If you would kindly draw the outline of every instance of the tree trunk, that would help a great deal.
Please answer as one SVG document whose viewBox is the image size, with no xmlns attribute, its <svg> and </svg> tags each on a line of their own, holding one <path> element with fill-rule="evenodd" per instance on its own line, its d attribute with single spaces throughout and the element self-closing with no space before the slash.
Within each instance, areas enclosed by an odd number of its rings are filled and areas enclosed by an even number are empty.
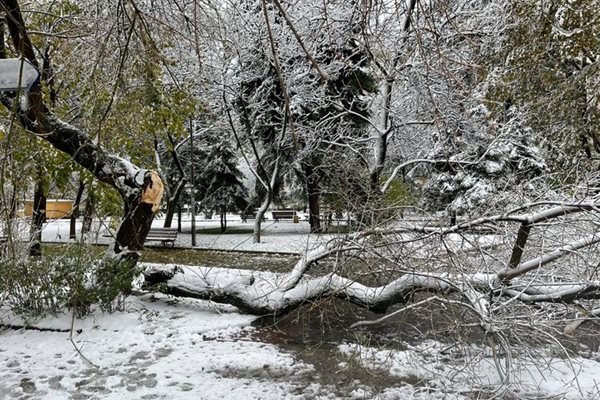
<svg viewBox="0 0 600 400">
<path fill-rule="evenodd" d="M 42 241 L 42 233 L 43 225 L 46 220 L 46 210 L 47 204 L 45 192 L 45 186 L 42 174 L 41 167 L 38 167 L 39 169 L 34 192 L 32 218 L 30 232 L 30 242 L 29 255 L 33 257 L 38 257 L 42 255 L 41 243 Z"/>
<path fill-rule="evenodd" d="M 389 118 L 393 85 L 394 79 L 386 76 L 382 89 L 382 101 L 381 120 L 379 128 L 377 130 L 377 135 L 374 150 L 374 165 L 371 169 L 369 175 L 371 192 L 378 193 L 381 191 L 380 186 L 380 180 L 381 174 L 385 166 L 387 155 L 389 128 L 390 123 Z"/>
<path fill-rule="evenodd" d="M 320 218 L 320 204 L 319 206 L 320 195 L 318 191 L 308 193 L 309 216 L 310 228 L 310 233 L 321 233 L 322 231 L 321 223 Z"/>
<path fill-rule="evenodd" d="M 87 196 L 86 203 L 84 210 L 81 233 L 82 238 L 91 231 L 94 213 L 95 213 L 95 194 L 92 187 L 88 187 L 88 192 Z"/>
<path fill-rule="evenodd" d="M 257 211 L 254 226 L 254 243 L 261 243 L 261 226 L 262 220 L 271 203 L 272 199 L 272 192 L 270 189 L 266 194 L 263 202 L 260 207 Z"/>
<path fill-rule="evenodd" d="M 275 163 L 271 176 L 271 180 L 264 185 L 266 192 L 265 198 L 261 206 L 257 211 L 256 218 L 254 226 L 254 243 L 261 243 L 261 228 L 262 220 L 271 203 L 273 199 L 273 188 L 278 177 L 280 169 L 279 158 Z"/>
<path fill-rule="evenodd" d="M 319 178 L 312 167 L 312 166 L 305 164 L 303 167 L 305 176 L 308 201 L 309 215 L 310 229 L 311 233 L 321 233 L 322 231 L 320 217 L 320 195 Z"/>
<path fill-rule="evenodd" d="M 181 205 L 179 205 L 177 206 L 178 216 L 178 225 L 177 229 L 178 233 L 181 233 L 182 231 L 182 209 Z"/>
<path fill-rule="evenodd" d="M 221 206 L 221 212 L 220 221 L 221 233 L 225 233 L 226 229 L 226 223 L 227 225 L 226 216 L 226 208 L 225 206 Z"/>
<path fill-rule="evenodd" d="M 155 214 L 159 207 L 163 191 L 162 179 L 155 170 L 145 175 L 142 187 L 138 190 L 130 190 L 128 194 L 122 196 L 125 211 L 113 242 L 108 247 L 104 257 L 94 276 L 94 294 L 98 297 L 92 297 L 93 301 L 98 301 L 105 306 L 110 305 L 119 294 L 128 294 L 131 290 L 131 284 L 138 272 L 135 268 Z M 82 309 L 87 312 L 88 304 L 84 303 Z"/>
<path fill-rule="evenodd" d="M 71 213 L 70 220 L 70 239 L 76 239 L 76 222 L 80 215 L 80 205 L 83 194 L 85 187 L 85 185 L 82 179 L 79 180 L 79 185 L 75 200 L 73 206 Z"/>
<path fill-rule="evenodd" d="M 186 179 L 182 179 L 179 183 L 174 192 L 173 191 L 167 200 L 167 206 L 164 224 L 164 228 L 169 228 L 172 226 L 172 222 L 176 209 L 181 209 L 178 206 L 179 200 L 184 189 L 187 181 Z"/>
<path fill-rule="evenodd" d="M 175 202 L 174 202 L 172 198 L 171 198 L 167 200 L 167 206 L 165 216 L 164 227 L 169 229 L 172 225 L 173 218 L 177 207 Z"/>
<path fill-rule="evenodd" d="M 13 183 L 12 187 L 11 196 L 9 206 L 9 219 L 12 220 L 16 218 L 17 214 L 17 187 Z"/>
<path fill-rule="evenodd" d="M 141 201 L 142 193 L 136 193 L 135 195 L 123 199 L 125 203 L 125 213 L 117 230 L 114 242 L 110 245 L 104 258 L 104 262 L 126 262 L 135 265 L 139 257 L 139 253 L 143 248 L 144 241 L 150 229 L 153 218 L 152 205 Z"/>
</svg>

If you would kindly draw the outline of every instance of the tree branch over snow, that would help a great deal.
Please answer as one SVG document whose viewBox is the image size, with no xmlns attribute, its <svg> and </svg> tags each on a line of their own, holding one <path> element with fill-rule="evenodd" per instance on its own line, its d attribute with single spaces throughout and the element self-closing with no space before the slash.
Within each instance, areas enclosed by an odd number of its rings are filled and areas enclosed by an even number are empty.
<svg viewBox="0 0 600 400">
<path fill-rule="evenodd" d="M 491 310 L 496 310 L 515 301 L 526 303 L 543 302 L 572 302 L 578 299 L 600 299 L 600 282 L 574 282 L 533 283 L 517 279 L 571 253 L 600 242 L 600 235 L 594 234 L 579 239 L 512 267 L 507 263 L 505 268 L 495 273 L 433 273 L 411 270 L 409 265 L 399 265 L 399 271 L 404 271 L 400 277 L 380 286 L 368 286 L 334 273 L 317 276 L 309 275 L 311 267 L 317 262 L 335 254 L 363 250 L 368 244 L 364 241 L 374 235 L 390 235 L 401 230 L 372 230 L 353 234 L 345 240 L 332 240 L 327 244 L 304 254 L 288 274 L 253 273 L 249 271 L 198 269 L 173 265 L 146 264 L 144 274 L 147 288 L 160 287 L 163 292 L 175 295 L 194 297 L 232 304 L 246 312 L 254 314 L 284 314 L 305 302 L 326 297 L 336 297 L 376 312 L 385 312 L 391 305 L 411 303 L 414 293 L 421 292 L 435 293 L 432 301 L 452 293 L 459 294 L 465 301 L 448 300 L 473 310 L 484 329 L 488 329 Z M 532 227 L 537 223 L 544 222 L 573 213 L 593 210 L 596 206 L 595 201 L 549 208 L 535 213 L 523 214 L 523 210 L 532 205 L 525 205 L 505 214 L 482 218 L 450 227 L 422 231 L 426 235 L 410 237 L 404 241 L 394 241 L 396 246 L 429 238 L 435 235 L 443 236 L 453 233 L 464 232 L 490 222 L 515 222 Z M 502 303 L 490 302 L 494 298 L 509 299 Z"/>
<path fill-rule="evenodd" d="M 276 278 L 268 275 L 266 279 L 256 278 L 252 279 L 250 275 L 240 275 L 239 272 L 204 268 L 199 270 L 177 265 L 144 264 L 145 287 L 162 284 L 161 291 L 168 294 L 211 300 L 216 302 L 232 304 L 245 312 L 258 315 L 270 314 L 282 315 L 304 303 L 327 297 L 337 297 L 359 306 L 378 312 L 384 312 L 390 305 L 407 302 L 414 293 L 421 291 L 441 293 L 459 292 L 469 299 L 474 307 L 483 315 L 487 312 L 487 301 L 485 297 L 453 283 L 450 276 L 427 274 L 408 274 L 383 286 L 371 287 L 333 273 L 318 277 L 303 279 L 293 287 L 287 288 L 274 285 Z"/>
<path fill-rule="evenodd" d="M 558 248 L 549 253 L 523 263 L 521 263 L 514 267 L 509 267 L 499 273 L 498 276 L 502 281 L 508 281 L 513 278 L 524 274 L 528 272 L 539 268 L 551 262 L 556 260 L 564 255 L 589 246 L 596 243 L 600 242 L 600 235 L 596 233 L 578 240 Z"/>
</svg>

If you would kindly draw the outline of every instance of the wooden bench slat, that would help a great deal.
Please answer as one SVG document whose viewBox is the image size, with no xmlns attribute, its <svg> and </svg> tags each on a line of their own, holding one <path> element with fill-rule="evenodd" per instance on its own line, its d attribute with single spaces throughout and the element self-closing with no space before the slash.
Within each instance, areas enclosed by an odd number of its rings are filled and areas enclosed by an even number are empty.
<svg viewBox="0 0 600 400">
<path fill-rule="evenodd" d="M 163 245 L 170 244 L 173 248 L 178 233 L 175 228 L 151 228 L 146 237 L 145 242 L 152 241 L 160 241 Z"/>
<path fill-rule="evenodd" d="M 278 222 L 279 219 L 293 219 L 297 214 L 295 210 L 275 210 L 271 212 L 274 220 L 276 221 L 274 222 Z"/>
</svg>

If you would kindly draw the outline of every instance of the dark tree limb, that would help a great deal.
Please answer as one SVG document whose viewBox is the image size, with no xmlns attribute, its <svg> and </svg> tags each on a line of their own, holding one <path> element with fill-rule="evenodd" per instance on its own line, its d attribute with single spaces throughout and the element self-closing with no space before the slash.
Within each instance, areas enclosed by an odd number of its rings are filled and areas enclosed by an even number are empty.
<svg viewBox="0 0 600 400">
<path fill-rule="evenodd" d="M 30 91 L 24 94 L 26 101 L 22 102 L 2 96 L 0 100 L 10 111 L 16 110 L 21 124 L 25 129 L 68 155 L 79 165 L 89 171 L 99 180 L 115 188 L 124 200 L 124 215 L 117 233 L 115 243 L 109 246 L 105 259 L 118 262 L 125 261 L 135 264 L 154 215 L 162 198 L 162 181 L 155 172 L 141 169 L 124 159 L 105 151 L 94 141 L 80 129 L 61 120 L 49 110 L 43 101 L 40 85 L 35 85 Z M 39 65 L 33 46 L 26 29 L 19 5 L 17 0 L 0 0 L 0 6 L 6 13 L 6 22 L 16 52 L 38 69 Z"/>
<path fill-rule="evenodd" d="M 522 256 L 526 245 L 529 234 L 531 230 L 531 225 L 527 224 L 522 224 L 518 231 L 517 238 L 515 241 L 509 262 L 508 264 L 509 268 L 516 268 L 521 261 Z"/>
</svg>

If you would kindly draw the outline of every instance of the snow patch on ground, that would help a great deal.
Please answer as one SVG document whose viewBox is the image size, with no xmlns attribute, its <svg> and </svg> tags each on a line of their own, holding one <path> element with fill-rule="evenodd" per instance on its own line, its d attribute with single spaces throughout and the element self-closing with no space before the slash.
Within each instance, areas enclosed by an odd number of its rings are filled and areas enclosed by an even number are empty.
<svg viewBox="0 0 600 400">
<path fill-rule="evenodd" d="M 74 339 L 85 357 L 97 366 L 91 365 L 81 358 L 69 340 L 69 332 L 27 331 L 10 330 L 0 333 L 0 399 L 14 399 L 26 395 L 33 399 L 221 399 L 294 399 L 319 398 L 321 387 L 302 385 L 299 378 L 314 371 L 312 366 L 299 362 L 291 355 L 270 344 L 252 341 L 247 335 L 252 329 L 249 325 L 255 317 L 235 313 L 229 305 L 224 307 L 200 300 L 179 300 L 175 302 L 165 296 L 147 296 L 127 298 L 126 311 L 107 314 L 97 312 L 84 320 L 76 320 Z M 68 314 L 38 321 L 34 325 L 42 328 L 69 329 L 71 323 Z M 25 322 L 4 310 L 0 310 L 0 323 L 17 325 Z"/>
<path fill-rule="evenodd" d="M 249 233 L 229 233 L 223 234 L 203 233 L 203 230 L 217 230 L 220 226 L 219 220 L 200 220 L 196 222 L 197 231 L 196 240 L 197 244 L 195 248 L 215 250 L 232 250 L 262 252 L 280 252 L 302 254 L 309 249 L 313 248 L 326 242 L 337 236 L 325 234 L 319 235 L 310 234 L 310 227 L 308 222 L 304 221 L 297 223 L 286 221 L 275 222 L 271 220 L 264 221 L 262 225 L 261 238 L 261 243 L 253 243 L 253 221 L 243 222 L 237 216 L 231 216 L 227 226 L 230 231 L 241 230 Z M 50 220 L 43 226 L 42 237 L 43 242 L 68 243 L 74 243 L 74 239 L 69 239 L 70 220 Z M 101 244 L 107 244 L 111 242 L 109 221 L 95 221 L 94 227 L 86 242 Z M 187 219 L 182 222 L 182 233 L 178 234 L 175 246 L 183 248 L 191 248 L 191 221 Z M 163 226 L 164 220 L 157 218 L 153 222 L 152 226 L 157 228 Z M 21 230 L 22 239 L 27 240 L 28 227 L 24 224 Z M 81 224 L 78 220 L 76 229 L 78 239 L 80 236 Z M 155 241 L 154 245 L 161 245 Z"/>
<path fill-rule="evenodd" d="M 495 361 L 489 350 L 473 346 L 444 344 L 433 340 L 428 340 L 415 345 L 407 345 L 406 350 L 385 350 L 367 347 L 356 344 L 341 344 L 338 351 L 369 369 L 376 371 L 386 371 L 395 376 L 423 382 L 423 387 L 430 391 L 427 398 L 462 399 L 461 393 L 469 393 L 479 388 L 490 391 L 501 387 L 505 373 L 505 359 L 501 358 Z M 600 362 L 579 357 L 568 359 L 546 356 L 533 359 L 520 356 L 513 359 L 507 388 L 519 396 L 530 398 L 539 396 L 566 399 L 600 399 Z M 503 371 L 501 376 L 499 369 Z"/>
</svg>

